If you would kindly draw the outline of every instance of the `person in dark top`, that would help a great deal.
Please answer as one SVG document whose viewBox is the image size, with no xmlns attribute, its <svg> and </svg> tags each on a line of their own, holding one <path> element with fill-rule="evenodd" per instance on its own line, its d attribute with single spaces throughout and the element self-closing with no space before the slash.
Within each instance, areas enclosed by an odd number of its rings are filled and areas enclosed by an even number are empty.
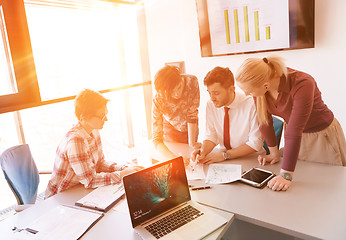
<svg viewBox="0 0 346 240">
<path fill-rule="evenodd" d="M 261 155 L 258 158 L 259 163 L 263 165 L 267 163 L 273 164 L 279 161 L 280 157 L 276 139 L 273 127 L 272 114 L 284 118 L 285 124 L 283 159 L 280 174 L 268 182 L 268 187 L 276 191 L 287 190 L 291 183 L 297 160 L 302 160 L 346 166 L 346 145 L 344 133 L 339 123 L 332 112 L 322 100 L 321 93 L 313 77 L 306 73 L 286 67 L 281 57 L 273 55 L 266 58 L 250 58 L 244 61 L 239 68 L 236 75 L 236 81 L 239 87 L 248 95 L 252 95 L 255 100 L 261 132 L 269 147 L 270 154 L 265 156 Z"/>
<path fill-rule="evenodd" d="M 156 93 L 153 99 L 153 142 L 156 148 L 160 152 L 169 159 L 177 157 L 174 153 L 170 151 L 164 142 L 186 143 L 192 147 L 196 147 L 198 136 L 198 110 L 200 103 L 200 94 L 198 81 L 196 77 L 192 75 L 181 74 L 179 68 L 171 65 L 167 65 L 158 71 L 155 76 L 154 82 Z M 189 161 L 189 157 L 183 156 L 186 165 Z"/>
</svg>

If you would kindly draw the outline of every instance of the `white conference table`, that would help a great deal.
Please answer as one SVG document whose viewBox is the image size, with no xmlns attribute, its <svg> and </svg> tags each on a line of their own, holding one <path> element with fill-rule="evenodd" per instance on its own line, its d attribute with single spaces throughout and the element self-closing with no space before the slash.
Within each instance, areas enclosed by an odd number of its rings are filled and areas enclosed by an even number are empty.
<svg viewBox="0 0 346 240">
<path fill-rule="evenodd" d="M 74 206 L 74 203 L 92 190 L 93 189 L 86 189 L 81 185 L 77 185 L 46 200 L 39 202 L 39 203 L 0 222 L 0 239 L 15 239 L 16 235 L 10 230 L 15 226 L 19 228 L 26 228 L 29 224 L 37 219 L 49 210 L 59 205 Z M 89 240 L 100 239 L 104 240 L 111 239 L 122 239 L 137 240 L 142 239 L 133 230 L 127 206 L 126 199 L 123 199 L 111 209 L 90 229 L 85 233 L 81 239 L 91 239 Z M 218 229 L 203 239 L 210 240 L 218 239 L 222 236 L 223 232 L 227 230 L 227 226 L 234 220 L 234 214 L 224 211 L 212 209 L 230 221 L 229 223 Z M 67 219 L 65 225 L 72 221 Z"/>
<path fill-rule="evenodd" d="M 86 189 L 81 185 L 77 185 L 50 198 L 40 202 L 25 210 L 0 222 L 0 239 L 15 239 L 16 235 L 13 233 L 12 228 L 15 227 L 22 229 L 27 227 L 31 223 L 40 217 L 49 210 L 59 205 L 74 206 L 75 202 L 93 190 L 94 189 Z M 111 239 L 122 239 L 137 240 L 142 239 L 133 230 L 127 206 L 126 199 L 123 199 L 111 209 L 90 229 L 83 235 L 82 239 L 91 239 L 89 240 L 100 239 L 104 240 Z M 229 212 L 215 209 L 211 209 L 226 218 L 229 222 L 204 238 L 206 240 L 211 240 L 220 239 L 223 234 L 234 219 L 234 214 Z M 66 218 L 66 224 L 69 224 L 69 220 Z"/>
<path fill-rule="evenodd" d="M 198 202 L 234 213 L 238 219 L 303 239 L 346 239 L 346 167 L 322 164 L 302 161 L 298 161 L 296 167 L 293 177 L 293 181 L 289 189 L 284 192 L 279 192 L 273 191 L 266 187 L 262 189 L 258 189 L 250 186 L 243 183 L 237 182 L 227 184 L 213 185 L 211 189 L 192 192 L 192 198 Z M 254 167 L 258 167 L 269 170 L 279 175 L 281 166 L 281 162 L 271 165 L 259 166 L 257 160 L 257 154 L 234 160 L 230 160 L 222 163 L 242 164 L 242 172 Z M 173 151 L 187 154 L 193 151 L 182 144 L 170 144 L 169 146 Z"/>
<path fill-rule="evenodd" d="M 245 184 L 236 182 L 227 184 L 213 185 L 211 189 L 191 192 L 192 199 L 203 204 L 213 207 L 215 211 L 233 221 L 234 217 L 241 220 L 303 239 L 346 239 L 346 233 L 346 168 L 344 167 L 298 161 L 291 186 L 286 192 L 276 192 L 266 188 L 258 189 Z M 80 186 L 76 186 L 39 203 L 32 207 L 0 222 L 1 239 L 11 239 L 9 230 L 14 226 L 21 227 L 40 216 L 49 209 L 60 204 L 70 205 L 91 191 Z M 81 239 L 128 239 L 140 239 L 138 235 L 134 233 L 126 207 L 126 202 L 124 199 L 112 209 L 94 226 Z M 222 163 L 241 164 L 243 171 L 258 166 L 256 155 L 242 158 L 243 159 L 231 160 Z M 188 154 L 192 151 L 184 144 L 167 144 L 172 151 Z M 279 174 L 281 163 L 273 165 L 260 166 L 264 168 Z M 207 239 L 217 239 L 224 229 L 220 229 Z M 162 160 L 162 156 L 155 153 L 154 159 Z"/>
</svg>

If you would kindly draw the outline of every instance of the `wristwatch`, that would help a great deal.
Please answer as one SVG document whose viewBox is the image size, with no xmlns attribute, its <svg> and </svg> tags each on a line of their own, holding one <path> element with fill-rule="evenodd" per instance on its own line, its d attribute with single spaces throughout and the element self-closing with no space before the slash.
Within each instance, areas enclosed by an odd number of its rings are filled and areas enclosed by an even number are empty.
<svg viewBox="0 0 346 240">
<path fill-rule="evenodd" d="M 280 173 L 280 174 L 283 178 L 287 180 L 292 181 L 292 175 L 290 173 L 284 172 L 286 173 Z"/>
<path fill-rule="evenodd" d="M 230 160 L 231 159 L 230 154 L 226 151 L 224 151 L 223 154 L 224 160 Z"/>
</svg>

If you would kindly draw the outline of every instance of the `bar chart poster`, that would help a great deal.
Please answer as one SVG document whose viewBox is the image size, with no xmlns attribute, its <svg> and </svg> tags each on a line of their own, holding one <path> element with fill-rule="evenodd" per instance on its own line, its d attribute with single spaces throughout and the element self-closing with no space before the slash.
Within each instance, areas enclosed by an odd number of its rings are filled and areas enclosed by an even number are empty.
<svg viewBox="0 0 346 240">
<path fill-rule="evenodd" d="M 284 48 L 288 48 L 290 43 L 289 34 L 289 5 L 288 0 L 221 0 L 217 1 L 213 0 L 207 0 L 208 15 L 212 53 L 214 55 L 219 55 L 231 53 L 236 53 L 251 52 Z"/>
</svg>

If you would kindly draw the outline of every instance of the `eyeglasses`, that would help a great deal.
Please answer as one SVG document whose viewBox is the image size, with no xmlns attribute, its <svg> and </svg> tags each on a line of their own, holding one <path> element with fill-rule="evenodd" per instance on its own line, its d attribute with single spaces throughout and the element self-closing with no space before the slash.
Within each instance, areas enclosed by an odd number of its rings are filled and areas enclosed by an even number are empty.
<svg viewBox="0 0 346 240">
<path fill-rule="evenodd" d="M 103 122 L 108 120 L 107 115 L 109 113 L 106 113 L 102 116 L 93 115 L 95 116 L 93 117 L 99 118 L 102 122 L 103 120 Z"/>
<path fill-rule="evenodd" d="M 100 118 L 102 122 L 103 120 L 103 122 L 108 120 L 107 116 L 105 114 L 102 118 Z"/>
</svg>

